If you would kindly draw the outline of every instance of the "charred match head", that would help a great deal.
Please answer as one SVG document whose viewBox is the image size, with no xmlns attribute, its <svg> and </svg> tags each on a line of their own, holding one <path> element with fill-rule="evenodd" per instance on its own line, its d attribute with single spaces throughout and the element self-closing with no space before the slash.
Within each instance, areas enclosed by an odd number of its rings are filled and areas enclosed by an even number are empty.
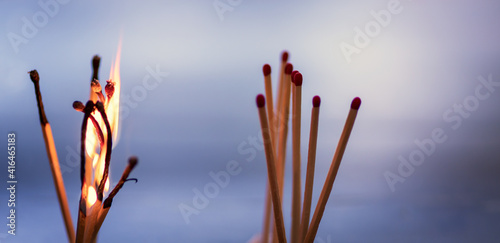
<svg viewBox="0 0 500 243">
<path fill-rule="evenodd" d="M 93 71 L 92 80 L 98 80 L 98 73 L 100 64 L 100 60 L 101 58 L 97 55 L 95 55 L 92 60 L 92 65 Z"/>
</svg>

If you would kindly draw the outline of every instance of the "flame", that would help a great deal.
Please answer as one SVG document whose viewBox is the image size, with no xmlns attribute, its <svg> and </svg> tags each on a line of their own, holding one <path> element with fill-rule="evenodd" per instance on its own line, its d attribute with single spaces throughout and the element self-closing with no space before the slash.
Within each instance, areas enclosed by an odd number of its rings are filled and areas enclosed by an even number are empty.
<svg viewBox="0 0 500 243">
<path fill-rule="evenodd" d="M 113 149 L 118 142 L 119 134 L 119 114 L 120 92 L 121 87 L 120 72 L 120 64 L 121 50 L 122 42 L 121 44 L 121 37 L 118 45 L 116 57 L 113 63 L 112 67 L 110 71 L 110 79 L 114 84 L 114 94 L 110 100 L 106 108 L 106 112 L 109 120 L 112 132 L 113 138 Z"/>
<path fill-rule="evenodd" d="M 102 147 L 100 146 L 96 130 L 92 122 L 88 122 L 86 138 L 86 149 L 88 166 L 86 170 L 86 179 L 89 183 L 87 194 L 87 206 L 92 207 L 97 199 L 96 188 L 102 180 L 105 163 L 105 156 L 107 151 L 106 144 Z M 120 73 L 121 39 L 120 37 L 116 57 L 111 66 L 109 81 L 114 84 L 114 92 L 111 98 L 105 101 L 105 111 L 110 125 L 113 143 L 113 147 L 115 147 L 118 141 L 119 136 L 119 114 L 120 92 L 121 84 Z M 104 141 L 107 141 L 109 135 L 101 115 L 98 111 L 94 111 L 92 114 L 99 125 L 102 131 L 104 137 Z M 109 172 L 108 177 L 105 182 L 104 193 L 108 192 L 110 185 Z M 91 90 L 90 100 L 96 101 L 97 96 Z"/>
<path fill-rule="evenodd" d="M 89 186 L 88 188 L 87 197 L 87 206 L 89 209 L 92 205 L 93 206 L 97 199 L 97 196 L 96 191 L 93 186 Z"/>
</svg>

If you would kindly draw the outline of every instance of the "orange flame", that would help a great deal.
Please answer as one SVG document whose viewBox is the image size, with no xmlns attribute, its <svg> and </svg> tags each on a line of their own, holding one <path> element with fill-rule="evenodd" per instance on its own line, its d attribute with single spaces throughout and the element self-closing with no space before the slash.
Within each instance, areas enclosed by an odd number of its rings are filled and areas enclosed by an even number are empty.
<svg viewBox="0 0 500 243">
<path fill-rule="evenodd" d="M 97 199 L 95 187 L 99 184 L 102 179 L 105 164 L 106 146 L 100 147 L 95 127 L 90 121 L 87 126 L 86 143 L 86 152 L 87 156 L 86 165 L 86 180 L 89 184 L 87 194 L 87 206 L 92 207 Z M 114 84 L 114 92 L 111 98 L 105 101 L 105 110 L 110 126 L 112 135 L 113 147 L 115 147 L 118 141 L 119 127 L 119 114 L 120 92 L 121 84 L 120 73 L 121 39 L 120 37 L 116 57 L 112 64 L 109 81 Z M 101 128 L 105 142 L 108 138 L 108 133 L 105 125 L 99 112 L 95 111 L 92 114 Z M 109 173 L 106 182 L 105 180 L 104 192 L 109 191 L 110 178 L 109 180 Z M 94 99 L 96 98 L 91 89 L 90 99 Z"/>
</svg>

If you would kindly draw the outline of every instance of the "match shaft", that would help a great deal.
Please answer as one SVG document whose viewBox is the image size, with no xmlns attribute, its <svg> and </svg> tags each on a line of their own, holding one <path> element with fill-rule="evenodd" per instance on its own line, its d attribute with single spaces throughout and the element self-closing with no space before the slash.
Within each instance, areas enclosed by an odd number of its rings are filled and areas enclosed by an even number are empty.
<svg viewBox="0 0 500 243">
<path fill-rule="evenodd" d="M 275 220 L 275 225 L 277 232 L 277 236 L 280 243 L 286 242 L 286 236 L 283 217 L 282 210 L 280 194 L 279 190 L 275 160 L 275 152 L 273 147 L 265 108 L 264 109 L 265 99 L 262 94 L 257 97 L 257 102 L 259 115 L 261 126 L 263 138 L 266 157 L 268 172 L 268 179 L 271 191 L 274 212 Z"/>
<path fill-rule="evenodd" d="M 292 193 L 291 234 L 291 243 L 299 243 L 300 231 L 301 203 L 301 166 L 300 143 L 301 117 L 301 86 L 296 83 L 291 85 L 293 90 L 292 95 L 292 165 Z M 295 74 L 296 77 L 301 74 Z"/>
<path fill-rule="evenodd" d="M 29 72 L 31 81 L 34 83 L 35 92 L 40 121 L 46 149 L 54 182 L 59 203 L 65 225 L 68 238 L 70 242 L 75 242 L 75 233 L 69 208 L 66 193 L 58 159 L 55 145 L 51 128 L 49 123 L 46 117 L 43 105 L 42 97 L 39 84 L 39 74 L 35 69 Z"/>
<path fill-rule="evenodd" d="M 311 114 L 311 123 L 309 141 L 308 157 L 306 177 L 305 185 L 303 206 L 302 210 L 302 214 L 300 241 L 303 242 L 309 226 L 311 204 L 312 200 L 312 196 L 314 177 L 315 167 L 316 153 L 318 132 L 319 114 L 319 102 L 317 106 L 313 106 Z M 317 98 L 319 100 L 319 95 L 313 98 Z"/>
</svg>

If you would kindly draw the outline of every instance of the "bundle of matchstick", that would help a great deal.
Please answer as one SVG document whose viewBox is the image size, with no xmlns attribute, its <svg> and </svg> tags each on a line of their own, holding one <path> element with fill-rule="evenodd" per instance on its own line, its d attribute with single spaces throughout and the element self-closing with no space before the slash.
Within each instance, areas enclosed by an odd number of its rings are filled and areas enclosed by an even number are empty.
<svg viewBox="0 0 500 243">
<path fill-rule="evenodd" d="M 64 221 L 69 242 L 84 243 L 96 242 L 98 233 L 116 195 L 123 186 L 126 181 L 138 179 L 129 179 L 128 176 L 139 160 L 135 156 L 129 157 L 129 162 L 117 184 L 103 202 L 106 184 L 109 184 L 109 167 L 111 159 L 112 144 L 114 139 L 113 135 L 116 131 L 117 115 L 110 124 L 107 113 L 114 109 L 116 113 L 118 108 L 114 106 L 113 97 L 119 96 L 119 92 L 115 92 L 114 82 L 110 79 L 105 87 L 106 97 L 101 93 L 102 88 L 97 77 L 100 59 L 97 55 L 93 60 L 93 73 L 91 81 L 91 92 L 90 99 L 84 106 L 82 102 L 76 101 L 73 104 L 74 109 L 84 113 L 84 117 L 81 132 L 81 148 L 80 152 L 81 166 L 81 193 L 78 214 L 78 222 L 76 234 L 73 225 L 67 201 L 66 193 L 50 125 L 47 120 L 43 106 L 39 83 L 39 73 L 35 70 L 30 71 L 30 78 L 34 84 L 42 130 L 56 190 Z M 87 144 L 95 144 L 91 149 L 87 149 Z M 88 120 L 92 120 L 92 125 L 88 125 Z M 88 127 L 93 128 L 88 132 Z"/>
<path fill-rule="evenodd" d="M 301 166 L 300 143 L 302 86 L 303 78 L 301 73 L 293 70 L 292 64 L 288 62 L 288 54 L 285 50 L 282 55 L 277 92 L 276 111 L 273 106 L 273 95 L 271 81 L 271 68 L 267 63 L 263 66 L 266 99 L 261 93 L 256 98 L 263 138 L 268 170 L 268 182 L 266 190 L 265 208 L 263 228 L 260 241 L 266 243 L 270 241 L 283 243 L 287 241 L 283 218 L 282 205 L 286 148 L 290 108 L 290 95 L 292 102 L 292 181 L 291 230 L 290 239 L 292 243 L 306 242 L 310 243 L 314 241 L 318 228 L 346 147 L 361 101 L 358 97 L 353 99 L 343 131 L 340 138 L 324 185 L 313 216 L 310 221 L 311 205 L 318 130 L 320 99 L 319 95 L 313 98 L 307 167 L 303 204 L 301 209 Z M 274 217 L 270 218 L 273 211 Z"/>
</svg>

